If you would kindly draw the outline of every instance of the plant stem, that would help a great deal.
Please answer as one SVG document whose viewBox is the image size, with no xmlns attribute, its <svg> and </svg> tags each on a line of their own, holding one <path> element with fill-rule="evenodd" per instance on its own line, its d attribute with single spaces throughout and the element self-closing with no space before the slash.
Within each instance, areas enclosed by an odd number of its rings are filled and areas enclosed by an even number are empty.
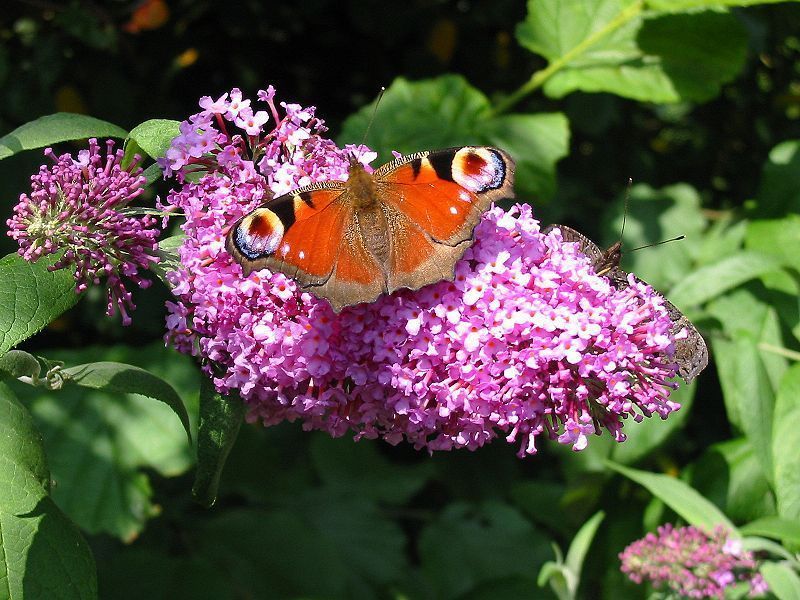
<svg viewBox="0 0 800 600">
<path fill-rule="evenodd" d="M 560 57 L 552 61 L 545 69 L 535 72 L 528 81 L 504 99 L 500 101 L 491 113 L 492 117 L 504 113 L 526 96 L 539 88 L 555 73 L 563 68 L 597 42 L 639 15 L 643 9 L 643 0 L 638 0 L 620 12 L 602 28 L 593 33 Z"/>
</svg>

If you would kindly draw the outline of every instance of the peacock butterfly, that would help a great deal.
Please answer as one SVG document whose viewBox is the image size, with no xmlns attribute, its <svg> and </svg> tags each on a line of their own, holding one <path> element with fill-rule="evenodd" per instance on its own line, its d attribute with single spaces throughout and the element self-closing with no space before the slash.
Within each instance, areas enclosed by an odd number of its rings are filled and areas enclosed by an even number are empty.
<svg viewBox="0 0 800 600">
<path fill-rule="evenodd" d="M 676 339 L 674 359 L 678 366 L 678 374 L 689 384 L 708 364 L 708 351 L 704 339 L 687 317 L 664 297 L 665 308 L 672 323 L 671 335 L 676 335 L 685 328 L 687 337 Z M 563 225 L 549 225 L 541 231 L 546 234 L 556 228 L 560 230 L 563 242 L 576 242 L 581 252 L 588 257 L 597 274 L 606 277 L 615 288 L 622 289 L 628 286 L 628 273 L 620 268 L 621 252 L 621 242 L 617 242 L 604 251 L 591 240 L 576 230 Z"/>
<path fill-rule="evenodd" d="M 226 240 L 227 251 L 242 267 L 244 274 L 263 268 L 282 273 L 296 280 L 301 288 L 329 301 L 336 313 L 346 306 L 371 301 L 402 288 L 417 289 L 444 279 L 453 280 L 456 263 L 473 243 L 473 232 L 482 215 L 494 201 L 513 197 L 514 162 L 505 151 L 491 147 L 467 146 L 434 151 L 426 151 L 400 157 L 369 174 L 356 159 L 351 157 L 347 181 L 329 181 L 312 184 L 274 199 L 244 216 L 231 227 Z"/>
</svg>

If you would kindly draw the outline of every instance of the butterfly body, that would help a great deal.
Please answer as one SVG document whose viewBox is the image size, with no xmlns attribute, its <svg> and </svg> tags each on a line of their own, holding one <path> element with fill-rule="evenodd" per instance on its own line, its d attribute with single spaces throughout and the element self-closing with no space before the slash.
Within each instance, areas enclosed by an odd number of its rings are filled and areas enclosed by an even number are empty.
<svg viewBox="0 0 800 600">
<path fill-rule="evenodd" d="M 689 384 L 708 364 L 708 351 L 704 339 L 687 317 L 667 299 L 662 297 L 669 317 L 672 322 L 671 333 L 674 337 L 685 330 L 685 337 L 676 338 L 674 359 L 678 366 L 678 374 Z M 604 251 L 590 239 L 574 229 L 561 225 L 549 225 L 541 231 L 546 234 L 555 229 L 560 229 L 564 242 L 576 242 L 579 248 L 590 260 L 597 274 L 606 277 L 615 288 L 623 289 L 629 286 L 628 273 L 620 268 L 621 252 L 621 242 L 617 242 Z"/>
<path fill-rule="evenodd" d="M 317 183 L 274 199 L 245 216 L 232 226 L 226 241 L 226 249 L 247 275 L 254 270 L 267 268 L 294 278 L 301 288 L 327 299 L 337 313 L 344 306 L 370 301 L 401 288 L 417 289 L 440 280 L 453 278 L 455 265 L 473 241 L 473 231 L 484 211 L 496 200 L 513 197 L 513 161 L 504 151 L 489 147 L 463 147 L 430 152 L 422 152 L 399 158 L 370 173 L 357 161 L 351 160 L 348 180 Z"/>
</svg>

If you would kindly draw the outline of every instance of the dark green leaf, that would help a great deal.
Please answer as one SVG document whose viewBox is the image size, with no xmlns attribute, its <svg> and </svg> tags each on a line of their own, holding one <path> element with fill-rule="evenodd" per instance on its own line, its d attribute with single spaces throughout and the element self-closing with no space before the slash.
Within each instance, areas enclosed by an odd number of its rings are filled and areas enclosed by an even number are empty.
<svg viewBox="0 0 800 600">
<path fill-rule="evenodd" d="M 775 498 L 762 467 L 754 455 L 752 447 L 746 438 L 742 437 L 713 445 L 695 464 L 691 471 L 691 485 L 709 500 L 719 506 L 728 517 L 738 522 L 745 522 L 765 516 L 775 514 Z"/>
<path fill-rule="evenodd" d="M 133 128 L 128 135 L 129 140 L 135 141 L 138 147 L 154 159 L 164 156 L 173 138 L 179 135 L 179 121 L 164 119 L 151 119 L 140 124 Z"/>
<path fill-rule="evenodd" d="M 416 465 L 395 465 L 386 460 L 377 450 L 374 444 L 367 440 L 356 443 L 349 437 L 334 439 L 327 435 L 315 435 L 310 444 L 310 455 L 320 478 L 330 489 L 346 491 L 356 497 L 367 498 L 391 504 L 401 504 L 407 502 L 411 496 L 418 492 L 433 475 L 433 466 L 429 461 Z"/>
<path fill-rule="evenodd" d="M 621 466 L 609 461 L 608 466 L 643 486 L 689 523 L 709 531 L 720 525 L 731 531 L 736 533 L 736 528 L 718 508 L 704 498 L 695 490 L 683 482 L 673 477 L 643 471 Z"/>
<path fill-rule="evenodd" d="M 20 404 L 8 387 L 0 382 L 0 534 L 0 596 L 7 598 L 41 598 L 88 599 L 97 598 L 97 585 L 94 561 L 90 550 L 77 528 L 58 508 L 47 495 L 50 479 L 41 438 L 28 411 Z"/>
<path fill-rule="evenodd" d="M 720 11 L 689 14 L 675 14 L 644 11 L 643 3 L 632 0 L 576 0 L 568 4 L 560 0 L 529 0 L 527 19 L 517 27 L 517 38 L 521 45 L 546 58 L 550 63 L 547 71 L 534 75 L 533 83 L 545 80 L 544 93 L 557 98 L 578 90 L 589 92 L 608 92 L 637 100 L 662 103 L 688 100 L 705 101 L 717 95 L 722 84 L 734 78 L 743 66 L 747 47 L 747 36 L 741 24 L 730 14 Z"/>
<path fill-rule="evenodd" d="M 256 510 L 230 511 L 203 528 L 203 554 L 228 575 L 242 595 L 253 598 L 322 597 L 341 598 L 366 597 L 371 585 L 398 582 L 407 566 L 404 556 L 404 535 L 397 525 L 383 516 L 374 504 L 354 496 L 321 492 L 292 499 L 286 507 L 270 511 Z"/>
<path fill-rule="evenodd" d="M 26 150 L 41 148 L 65 141 L 84 139 L 92 137 L 103 138 L 109 137 L 116 138 L 124 138 L 128 134 L 125 130 L 115 125 L 89 116 L 69 113 L 57 113 L 52 115 L 44 116 L 19 127 L 10 133 L 0 138 L 0 160 Z"/>
<path fill-rule="evenodd" d="M 245 404 L 238 395 L 225 396 L 215 391 L 212 381 L 207 377 L 203 377 L 201 383 L 200 406 L 200 418 L 198 430 L 197 459 L 197 470 L 192 491 L 194 497 L 203 506 L 210 507 L 215 503 L 217 495 L 220 477 L 229 453 L 235 442 L 245 415 Z"/>
<path fill-rule="evenodd" d="M 38 360 L 33 356 L 27 352 L 16 350 L 11 350 L 0 357 L 0 371 L 4 372 L 12 378 L 25 377 L 38 378 L 41 373 L 41 366 Z"/>
<path fill-rule="evenodd" d="M 682 385 L 676 390 L 671 391 L 669 400 L 678 403 L 682 406 L 677 412 L 672 414 L 665 420 L 655 417 L 648 418 L 639 423 L 626 423 L 625 432 L 628 437 L 623 443 L 615 444 L 612 448 L 611 458 L 615 461 L 627 465 L 632 464 L 646 457 L 654 450 L 663 444 L 667 438 L 684 427 L 691 413 L 696 390 L 696 384 Z"/>
<path fill-rule="evenodd" d="M 85 530 L 92 533 L 106 533 L 129 541 L 139 535 L 148 519 L 158 514 L 161 508 L 153 502 L 149 478 L 140 468 L 145 467 L 167 477 L 185 473 L 192 464 L 192 449 L 186 444 L 186 434 L 170 407 L 140 395 L 103 391 L 68 385 L 56 392 L 15 384 L 27 401 L 43 433 L 55 485 L 52 492 L 53 498 L 68 515 Z M 47 351 L 48 356 L 61 359 L 90 361 L 100 357 L 134 362 L 166 379 L 184 394 L 184 402 L 196 407 L 197 372 L 192 360 L 158 344 L 132 349 L 123 347 L 76 349 L 61 352 Z"/>
<path fill-rule="evenodd" d="M 428 525 L 422 533 L 419 542 L 419 550 L 423 570 L 434 591 L 434 598 L 456 598 L 488 580 L 519 575 L 534 578 L 538 569 L 549 556 L 551 552 L 545 538 L 515 510 L 504 504 L 490 503 L 474 508 L 465 504 L 455 503 L 448 506 L 437 520 Z M 525 556 L 525 561 L 509 561 L 508 556 Z"/>
<path fill-rule="evenodd" d="M 126 393 L 137 394 L 161 401 L 171 408 L 178 417 L 183 425 L 191 445 L 191 434 L 188 413 L 180 397 L 171 385 L 159 377 L 148 371 L 132 365 L 113 362 L 95 362 L 67 368 L 63 370 L 71 381 L 80 386 L 104 391 L 113 394 Z"/>
<path fill-rule="evenodd" d="M 26 339 L 36 334 L 62 313 L 76 304 L 79 298 L 75 291 L 75 283 L 71 273 L 63 269 L 51 272 L 46 268 L 57 260 L 53 255 L 41 259 L 35 263 L 29 263 L 17 254 L 10 254 L 0 260 L 0 279 L 3 283 L 0 287 L 0 355 Z"/>
</svg>

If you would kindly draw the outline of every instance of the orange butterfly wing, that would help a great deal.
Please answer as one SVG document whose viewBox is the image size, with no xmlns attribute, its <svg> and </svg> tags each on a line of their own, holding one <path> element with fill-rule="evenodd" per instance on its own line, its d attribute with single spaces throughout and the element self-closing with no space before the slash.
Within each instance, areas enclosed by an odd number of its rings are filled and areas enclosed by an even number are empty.
<svg viewBox="0 0 800 600">
<path fill-rule="evenodd" d="M 337 310 L 343 305 L 335 299 L 342 294 L 350 298 L 354 292 L 366 287 L 375 298 L 384 290 L 383 275 L 378 265 L 364 246 L 359 236 L 348 234 L 353 222 L 353 205 L 348 199 L 347 188 L 343 182 L 325 182 L 303 188 L 275 199 L 245 216 L 231 228 L 226 241 L 226 248 L 236 262 L 241 264 L 245 275 L 263 268 L 282 273 L 296 280 L 302 288 L 329 299 Z"/>
<path fill-rule="evenodd" d="M 375 300 L 380 295 L 401 288 L 415 289 L 453 276 L 455 263 L 472 243 L 473 231 L 483 213 L 494 200 L 513 196 L 513 161 L 504 151 L 488 147 L 464 147 L 405 156 L 385 165 L 370 176 L 356 161 L 352 163 L 348 182 L 326 182 L 303 188 L 274 200 L 248 214 L 233 226 L 227 237 L 226 248 L 247 274 L 262 267 L 281 272 L 297 280 L 300 286 L 329 301 L 336 311 L 348 305 Z"/>
<path fill-rule="evenodd" d="M 494 201 L 513 197 L 513 161 L 508 154 L 499 149 L 487 147 L 465 147 L 429 152 L 424 152 L 400 158 L 382 167 L 375 173 L 380 197 L 393 215 L 392 219 L 396 224 L 392 231 L 388 287 L 390 291 L 403 287 L 415 289 L 442 279 L 452 279 L 455 264 L 473 241 L 473 232 L 482 215 Z"/>
</svg>

